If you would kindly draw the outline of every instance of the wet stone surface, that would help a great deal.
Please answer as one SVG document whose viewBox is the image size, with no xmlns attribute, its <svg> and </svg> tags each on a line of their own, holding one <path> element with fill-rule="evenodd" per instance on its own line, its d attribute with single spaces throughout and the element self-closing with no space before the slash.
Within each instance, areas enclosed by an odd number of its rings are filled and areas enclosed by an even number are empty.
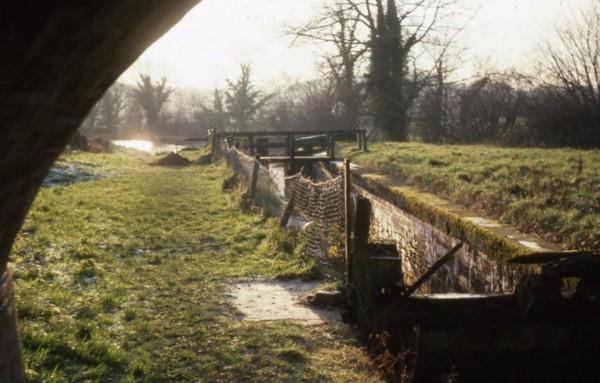
<svg viewBox="0 0 600 383">
<path fill-rule="evenodd" d="M 307 282 L 300 280 L 250 280 L 233 282 L 230 286 L 229 298 L 231 302 L 241 314 L 240 319 L 246 321 L 263 321 L 292 320 L 307 325 L 318 325 L 333 321 L 341 321 L 341 311 L 313 307 L 303 303 L 305 297 L 320 286 L 319 282 Z"/>
</svg>

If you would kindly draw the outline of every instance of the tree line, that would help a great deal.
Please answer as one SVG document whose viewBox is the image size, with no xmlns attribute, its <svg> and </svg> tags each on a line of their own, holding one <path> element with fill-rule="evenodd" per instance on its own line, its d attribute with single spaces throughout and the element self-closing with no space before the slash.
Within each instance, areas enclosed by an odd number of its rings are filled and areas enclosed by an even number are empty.
<svg viewBox="0 0 600 383">
<path fill-rule="evenodd" d="M 329 47 L 322 63 L 322 77 L 316 80 L 298 82 L 273 92 L 258 90 L 252 80 L 252 67 L 248 64 L 241 65 L 239 78 L 228 80 L 225 89 L 217 89 L 208 97 L 178 95 L 164 78 L 156 81 L 142 73 L 135 85 L 115 84 L 90 113 L 83 127 L 84 131 L 111 135 L 118 131 L 125 135 L 142 131 L 154 136 L 196 136 L 205 134 L 208 129 L 241 131 L 251 129 L 269 130 L 340 129 L 366 128 L 371 135 L 390 140 L 418 140 L 435 143 L 489 143 L 507 145 L 600 147 L 600 0 L 593 0 L 590 6 L 555 28 L 555 36 L 547 41 L 538 60 L 538 73 L 534 77 L 512 70 L 486 71 L 466 81 L 451 80 L 458 66 L 452 52 L 463 28 L 450 25 L 458 0 L 421 0 L 414 2 L 395 0 L 338 0 L 324 8 L 319 16 L 305 25 L 290 28 L 289 33 L 295 39 L 321 43 Z"/>
<path fill-rule="evenodd" d="M 392 0 L 340 0 L 323 10 L 320 16 L 306 25 L 292 29 L 291 33 L 297 38 L 329 44 L 334 52 L 326 57 L 327 75 L 335 81 L 336 101 L 343 106 L 346 127 L 362 125 L 383 138 L 400 141 L 411 139 L 437 143 L 490 143 L 513 145 L 600 147 L 600 1 L 592 0 L 589 7 L 563 18 L 563 24 L 555 27 L 554 34 L 546 41 L 538 58 L 536 76 L 528 76 L 512 70 L 499 72 L 487 71 L 467 81 L 449 81 L 453 71 L 450 53 L 462 29 L 448 24 L 457 5 L 455 0 L 422 0 L 415 2 Z M 430 63 L 423 65 L 423 57 Z"/>
<path fill-rule="evenodd" d="M 252 68 L 250 64 L 241 64 L 238 78 L 226 81 L 227 85 L 225 89 L 215 89 L 209 97 L 190 91 L 177 90 L 169 85 L 165 77 L 155 81 L 149 74 L 139 74 L 138 82 L 134 85 L 115 83 L 91 110 L 82 125 L 81 129 L 83 133 L 91 136 L 118 137 L 148 137 L 199 136 L 206 135 L 209 129 L 216 129 L 220 131 L 242 131 L 252 129 L 262 130 L 343 129 L 345 124 L 337 102 L 335 85 L 333 79 L 298 82 L 275 92 L 267 92 L 257 89 L 252 80 Z"/>
</svg>

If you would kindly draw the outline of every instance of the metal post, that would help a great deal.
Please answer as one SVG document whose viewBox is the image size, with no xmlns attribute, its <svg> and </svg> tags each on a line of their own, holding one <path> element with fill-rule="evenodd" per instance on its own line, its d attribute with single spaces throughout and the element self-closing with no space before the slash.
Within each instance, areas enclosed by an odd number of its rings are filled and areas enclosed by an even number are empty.
<svg viewBox="0 0 600 383">
<path fill-rule="evenodd" d="M 344 218 L 345 240 L 345 252 L 346 274 L 346 286 L 348 286 L 352 283 L 353 277 L 352 263 L 353 263 L 351 250 L 351 184 L 350 159 L 344 159 Z"/>
<path fill-rule="evenodd" d="M 357 130 L 356 133 L 356 141 L 357 149 L 360 150 L 362 149 L 362 136 L 361 131 Z"/>
</svg>

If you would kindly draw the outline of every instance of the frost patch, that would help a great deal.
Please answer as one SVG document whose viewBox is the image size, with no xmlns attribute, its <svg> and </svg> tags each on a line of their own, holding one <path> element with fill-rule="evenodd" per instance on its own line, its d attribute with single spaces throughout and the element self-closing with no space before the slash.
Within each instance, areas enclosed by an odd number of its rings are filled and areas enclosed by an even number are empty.
<svg viewBox="0 0 600 383">
<path fill-rule="evenodd" d="M 74 162 L 69 164 L 61 163 L 55 164 L 50 170 L 42 184 L 43 186 L 48 187 L 65 185 L 99 179 L 103 178 L 103 176 L 97 173 L 96 169 L 94 169 L 97 165 L 82 163 L 84 162 Z"/>
</svg>

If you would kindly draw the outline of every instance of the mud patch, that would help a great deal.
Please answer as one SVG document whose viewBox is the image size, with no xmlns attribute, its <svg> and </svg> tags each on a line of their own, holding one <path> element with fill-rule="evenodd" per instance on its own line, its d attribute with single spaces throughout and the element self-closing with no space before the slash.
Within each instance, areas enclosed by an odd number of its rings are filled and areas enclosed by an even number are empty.
<svg viewBox="0 0 600 383">
<path fill-rule="evenodd" d="M 110 141 L 106 139 L 97 137 L 89 140 L 88 141 L 88 151 L 92 153 L 111 153 L 112 151 L 112 145 Z"/>
<path fill-rule="evenodd" d="M 231 290 L 229 296 L 232 303 L 242 314 L 241 319 L 247 321 L 262 321 L 293 320 L 305 325 L 318 325 L 334 321 L 341 321 L 341 313 L 337 310 L 331 310 L 313 307 L 303 303 L 304 297 L 319 286 L 319 282 L 305 282 L 300 280 L 268 281 L 251 280 L 231 283 Z"/>
<path fill-rule="evenodd" d="M 187 166 L 191 164 L 190 160 L 176 153 L 172 152 L 164 157 L 152 163 L 152 165 L 159 166 Z"/>
</svg>

